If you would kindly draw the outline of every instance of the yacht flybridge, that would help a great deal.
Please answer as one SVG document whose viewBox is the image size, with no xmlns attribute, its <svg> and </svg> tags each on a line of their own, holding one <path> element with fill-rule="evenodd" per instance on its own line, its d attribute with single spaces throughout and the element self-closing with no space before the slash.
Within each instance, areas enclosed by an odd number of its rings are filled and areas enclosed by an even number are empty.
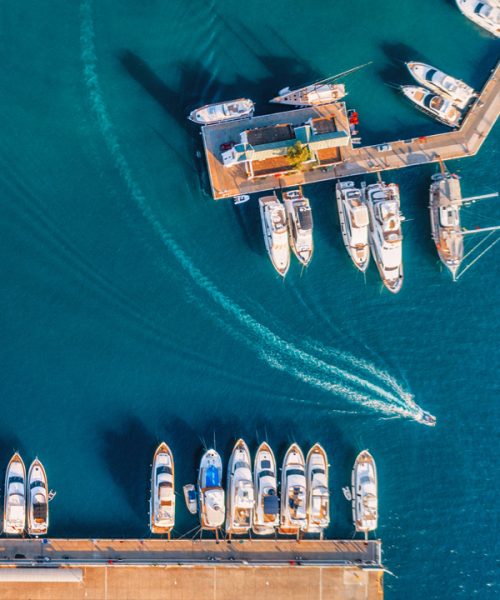
<svg viewBox="0 0 500 600">
<path fill-rule="evenodd" d="M 362 272 L 366 271 L 369 263 L 370 253 L 368 235 L 369 237 L 369 214 L 360 189 L 355 187 L 354 181 L 339 182 L 336 185 L 336 195 L 339 218 L 343 241 L 346 248 L 355 266 Z"/>
<path fill-rule="evenodd" d="M 153 460 L 151 480 L 150 517 L 150 528 L 152 533 L 159 534 L 170 534 L 175 522 L 175 499 L 174 476 L 174 465 L 172 452 L 166 443 L 162 442 L 156 450 Z"/>
<path fill-rule="evenodd" d="M 312 257 L 313 251 L 313 224 L 311 207 L 308 199 L 303 196 L 300 190 L 291 190 L 283 193 L 283 199 L 287 218 L 290 243 L 291 248 L 299 261 L 303 266 L 308 266 Z"/>
<path fill-rule="evenodd" d="M 357 456 L 352 472 L 352 490 L 351 494 L 352 498 L 352 510 L 354 523 L 356 532 L 364 532 L 366 540 L 370 531 L 374 531 L 377 527 L 378 519 L 378 491 L 376 467 L 375 462 L 368 450 L 364 450 Z"/>
<path fill-rule="evenodd" d="M 407 62 L 406 65 L 410 73 L 418 83 L 451 100 L 454 105 L 460 109 L 465 109 L 470 102 L 476 95 L 473 89 L 462 81 L 451 76 L 436 68 L 421 62 Z"/>
<path fill-rule="evenodd" d="M 386 184 L 380 181 L 364 188 L 364 195 L 369 213 L 369 235 L 371 251 L 383 282 L 386 288 L 393 293 L 399 292 L 403 284 L 402 237 L 399 189 L 395 183 Z"/>
<path fill-rule="evenodd" d="M 500 37 L 500 2 L 497 0 L 456 0 L 457 5 L 462 13 L 475 23 L 497 37 Z"/>
<path fill-rule="evenodd" d="M 290 252 L 287 229 L 285 210 L 283 206 L 275 195 L 259 198 L 259 204 L 264 238 L 267 250 L 274 267 L 283 278 L 288 271 L 290 264 Z"/>
<path fill-rule="evenodd" d="M 254 496 L 254 486 L 252 478 L 250 453 L 247 444 L 240 438 L 236 443 L 232 452 L 228 466 L 227 485 L 227 512 L 225 528 L 227 535 L 242 535 L 247 534 L 252 525 L 255 499 Z"/>
<path fill-rule="evenodd" d="M 329 467 L 326 452 L 318 442 L 312 447 L 307 456 L 306 463 L 307 495 L 307 523 L 304 531 L 311 533 L 319 533 L 323 535 L 325 528 L 327 528 L 330 522 L 330 517 L 329 513 L 330 505 L 328 481 L 328 473 Z"/>
<path fill-rule="evenodd" d="M 454 128 L 459 126 L 460 121 L 462 117 L 462 113 L 453 105 L 452 101 L 423 87 L 419 86 L 403 85 L 400 89 L 406 97 L 416 105 L 419 109 L 442 123 Z"/>
<path fill-rule="evenodd" d="M 45 470 L 41 462 L 36 458 L 31 465 L 28 472 L 28 495 L 27 518 L 27 530 L 29 535 L 37 536 L 47 534 L 49 523 L 49 511 L 48 507 L 49 499 L 49 492 L 47 478 Z"/>
<path fill-rule="evenodd" d="M 201 530 L 212 530 L 217 532 L 222 526 L 224 522 L 225 510 L 225 501 L 224 490 L 222 486 L 222 476 L 223 470 L 221 456 L 213 449 L 209 449 L 204 454 L 201 460 L 198 479 L 198 493 Z"/>
<path fill-rule="evenodd" d="M 279 533 L 290 535 L 299 535 L 300 530 L 304 529 L 307 523 L 306 502 L 307 504 L 306 489 L 305 464 L 304 456 L 299 446 L 295 443 L 290 446 L 285 456 L 282 470 L 281 481 L 281 513 Z"/>
<path fill-rule="evenodd" d="M 277 489 L 277 471 L 275 458 L 271 448 L 268 444 L 264 442 L 259 447 L 255 456 L 254 469 L 254 484 L 256 495 L 256 502 L 252 529 L 255 534 L 260 535 L 269 535 L 274 534 L 280 522 L 280 516 L 279 501 Z"/>
<path fill-rule="evenodd" d="M 16 452 L 11 459 L 8 465 L 6 473 L 4 496 L 4 518 L 3 529 L 5 534 L 10 535 L 22 535 L 24 531 L 26 522 L 26 471 L 24 463 L 20 455 Z"/>
<path fill-rule="evenodd" d="M 252 116 L 254 111 L 254 103 L 248 99 L 241 98 L 236 100 L 206 105 L 192 111 L 188 118 L 194 122 L 203 125 L 208 125 L 233 120 L 240 119 Z"/>
</svg>

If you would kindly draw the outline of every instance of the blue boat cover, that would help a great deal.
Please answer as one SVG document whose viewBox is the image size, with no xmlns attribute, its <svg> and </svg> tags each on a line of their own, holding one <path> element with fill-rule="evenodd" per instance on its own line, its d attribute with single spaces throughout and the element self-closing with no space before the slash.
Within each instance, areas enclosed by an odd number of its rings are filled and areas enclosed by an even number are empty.
<svg viewBox="0 0 500 600">
<path fill-rule="evenodd" d="M 264 513 L 267 514 L 274 515 L 278 514 L 279 510 L 279 503 L 278 498 L 275 494 L 271 496 L 264 496 Z"/>
<path fill-rule="evenodd" d="M 207 468 L 206 475 L 206 487 L 218 487 L 220 484 L 218 471 L 216 467 L 212 465 Z"/>
</svg>

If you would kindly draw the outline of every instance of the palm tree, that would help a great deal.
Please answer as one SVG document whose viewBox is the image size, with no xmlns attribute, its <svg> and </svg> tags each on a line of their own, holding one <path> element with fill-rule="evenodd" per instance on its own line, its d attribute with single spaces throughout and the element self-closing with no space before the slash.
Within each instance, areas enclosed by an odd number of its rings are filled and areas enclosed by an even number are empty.
<svg viewBox="0 0 500 600">
<path fill-rule="evenodd" d="M 287 152 L 287 156 L 291 165 L 296 169 L 301 170 L 303 163 L 311 159 L 311 153 L 309 148 L 307 145 L 303 145 L 298 139 L 294 145 L 289 148 Z"/>
</svg>

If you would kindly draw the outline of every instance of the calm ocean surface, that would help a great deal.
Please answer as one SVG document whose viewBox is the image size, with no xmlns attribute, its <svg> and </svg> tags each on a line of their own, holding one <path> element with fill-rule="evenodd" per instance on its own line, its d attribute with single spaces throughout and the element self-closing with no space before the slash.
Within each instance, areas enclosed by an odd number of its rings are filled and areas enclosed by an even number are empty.
<svg viewBox="0 0 500 600">
<path fill-rule="evenodd" d="M 386 565 L 398 578 L 386 577 L 387 599 L 498 598 L 498 480 L 500 244 L 475 265 L 455 285 L 440 268 L 430 236 L 426 193 L 434 166 L 395 172 L 385 177 L 401 185 L 404 226 L 405 284 L 399 296 L 384 292 L 373 264 L 365 280 L 351 265 L 341 241 L 330 183 L 307 187 L 315 217 L 315 258 L 303 276 L 295 260 L 284 284 L 278 280 L 265 253 L 256 201 L 240 207 L 210 200 L 203 160 L 195 158 L 201 139 L 185 114 L 197 104 L 240 96 L 253 97 L 260 115 L 273 108 L 265 103 L 284 85 L 308 82 L 371 60 L 374 64 L 348 79 L 348 105 L 359 109 L 363 142 L 383 142 L 442 130 L 383 83 L 410 81 L 401 60 L 424 59 L 480 88 L 499 55 L 499 44 L 460 15 L 452 0 L 255 1 L 117 0 L 49 2 L 2 3 L 1 14 L 0 122 L 1 290 L 2 355 L 0 363 L 0 460 L 5 466 L 14 448 L 29 462 L 38 454 L 58 495 L 51 506 L 52 536 L 147 536 L 148 466 L 157 443 L 164 438 L 175 452 L 178 485 L 194 481 L 203 443 L 215 442 L 226 460 L 236 437 L 245 437 L 253 449 L 267 435 L 280 460 L 292 439 L 307 447 L 319 439 L 330 454 L 333 508 L 330 537 L 352 536 L 350 509 L 339 488 L 348 483 L 355 454 L 367 446 L 377 459 L 380 483 L 380 529 Z M 465 195 L 500 190 L 498 170 L 500 147 L 497 125 L 477 157 L 448 165 L 460 173 Z M 499 202 L 489 200 L 463 211 L 466 227 L 500 223 Z M 414 422 L 404 392 L 439 419 L 435 430 Z M 179 498 L 177 516 L 179 535 L 197 524 Z"/>
</svg>

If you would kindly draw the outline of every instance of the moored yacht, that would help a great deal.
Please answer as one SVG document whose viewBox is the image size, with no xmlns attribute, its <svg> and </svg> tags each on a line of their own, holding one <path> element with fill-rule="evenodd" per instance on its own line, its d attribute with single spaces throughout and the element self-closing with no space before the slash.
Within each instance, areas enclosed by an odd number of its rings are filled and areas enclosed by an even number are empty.
<svg viewBox="0 0 500 600">
<path fill-rule="evenodd" d="M 346 94 L 346 89 L 344 84 L 339 84 L 331 83 L 327 81 L 323 81 L 292 90 L 289 86 L 281 90 L 277 96 L 270 100 L 270 102 L 302 107 L 315 106 L 336 102 L 342 99 Z"/>
<path fill-rule="evenodd" d="M 198 496 L 201 528 L 204 530 L 212 530 L 216 531 L 221 528 L 224 522 L 225 510 L 225 499 L 224 490 L 222 486 L 222 476 L 223 470 L 221 456 L 213 449 L 209 449 L 204 454 L 201 460 L 198 479 Z"/>
<path fill-rule="evenodd" d="M 318 533 L 323 534 L 324 530 L 330 524 L 330 516 L 329 512 L 330 506 L 328 479 L 328 475 L 329 467 L 326 452 L 318 442 L 312 447 L 307 456 L 306 463 L 307 495 L 307 524 L 304 530 L 309 533 Z"/>
<path fill-rule="evenodd" d="M 402 85 L 401 89 L 404 95 L 416 105 L 419 109 L 442 123 L 452 127 L 458 127 L 463 114 L 453 105 L 452 101 L 423 87 L 407 85 Z"/>
<path fill-rule="evenodd" d="M 49 498 L 48 482 L 45 470 L 41 462 L 36 458 L 31 465 L 28 472 L 28 493 L 27 516 L 27 526 L 28 534 L 37 536 L 47 534 L 49 523 L 49 510 L 48 506 Z"/>
<path fill-rule="evenodd" d="M 259 447 L 255 456 L 254 469 L 254 484 L 256 496 L 256 502 L 252 529 L 255 534 L 260 535 L 270 535 L 274 533 L 279 525 L 280 520 L 279 509 L 279 502 L 277 490 L 277 473 L 275 457 L 269 445 L 264 442 Z"/>
<path fill-rule="evenodd" d="M 497 0 L 456 0 L 457 5 L 461 12 L 471 20 L 495 36 L 500 38 L 500 2 Z"/>
<path fill-rule="evenodd" d="M 403 282 L 402 241 L 399 189 L 395 183 L 387 184 L 381 181 L 375 184 L 371 184 L 364 189 L 365 200 L 369 211 L 369 235 L 371 251 L 383 282 L 386 288 L 393 293 L 399 292 Z"/>
<path fill-rule="evenodd" d="M 26 471 L 24 463 L 20 455 L 16 452 L 11 459 L 8 465 L 6 473 L 4 496 L 4 520 L 3 531 L 8 535 L 20 535 L 24 532 L 26 520 Z"/>
<path fill-rule="evenodd" d="M 206 105 L 192 111 L 189 116 L 190 120 L 199 124 L 206 125 L 248 117 L 251 117 L 254 111 L 254 103 L 248 99 L 241 98 L 236 100 Z"/>
<path fill-rule="evenodd" d="M 313 254 L 313 224 L 311 207 L 308 199 L 303 196 L 300 190 L 291 190 L 283 193 L 283 199 L 287 218 L 289 235 L 290 245 L 297 258 L 304 266 L 308 266 Z"/>
<path fill-rule="evenodd" d="M 305 528 L 307 522 L 306 501 L 307 503 L 306 492 L 305 461 L 304 456 L 299 446 L 295 443 L 290 446 L 287 452 L 284 459 L 281 477 L 281 511 L 279 533 L 298 536 L 301 529 Z"/>
<path fill-rule="evenodd" d="M 462 81 L 451 76 L 436 68 L 424 63 L 412 61 L 406 63 L 408 70 L 418 83 L 450 99 L 454 105 L 461 109 L 465 109 L 473 97 L 475 97 L 475 93 L 473 89 Z"/>
<path fill-rule="evenodd" d="M 288 271 L 290 264 L 290 252 L 287 229 L 285 210 L 283 206 L 275 195 L 259 198 L 259 204 L 264 238 L 267 250 L 274 267 L 280 275 L 284 277 Z"/>
<path fill-rule="evenodd" d="M 150 511 L 150 524 L 151 532 L 157 534 L 167 534 L 169 535 L 175 523 L 175 479 L 174 464 L 172 452 L 166 443 L 162 441 L 155 452 L 152 465 L 151 486 Z"/>
<path fill-rule="evenodd" d="M 339 182 L 336 185 L 336 195 L 339 218 L 342 236 L 344 244 L 353 262 L 358 269 L 363 272 L 368 268 L 370 253 L 368 236 L 369 234 L 369 216 L 367 207 L 363 200 L 361 190 L 355 187 L 354 181 Z"/>
<path fill-rule="evenodd" d="M 187 508 L 191 514 L 197 514 L 197 496 L 195 486 L 192 484 L 187 484 L 183 486 L 183 491 L 185 502 Z"/>
<path fill-rule="evenodd" d="M 252 525 L 254 506 L 255 501 L 254 494 L 254 486 L 252 478 L 250 453 L 247 444 L 240 438 L 236 443 L 234 447 L 229 461 L 227 479 L 227 494 L 226 498 L 227 510 L 225 530 L 228 535 L 243 535 L 249 532 Z"/>
<path fill-rule="evenodd" d="M 353 519 L 356 531 L 365 533 L 366 539 L 369 531 L 373 531 L 377 528 L 378 516 L 378 489 L 376 467 L 375 462 L 368 450 L 363 450 L 357 457 L 352 472 L 352 507 Z"/>
</svg>

